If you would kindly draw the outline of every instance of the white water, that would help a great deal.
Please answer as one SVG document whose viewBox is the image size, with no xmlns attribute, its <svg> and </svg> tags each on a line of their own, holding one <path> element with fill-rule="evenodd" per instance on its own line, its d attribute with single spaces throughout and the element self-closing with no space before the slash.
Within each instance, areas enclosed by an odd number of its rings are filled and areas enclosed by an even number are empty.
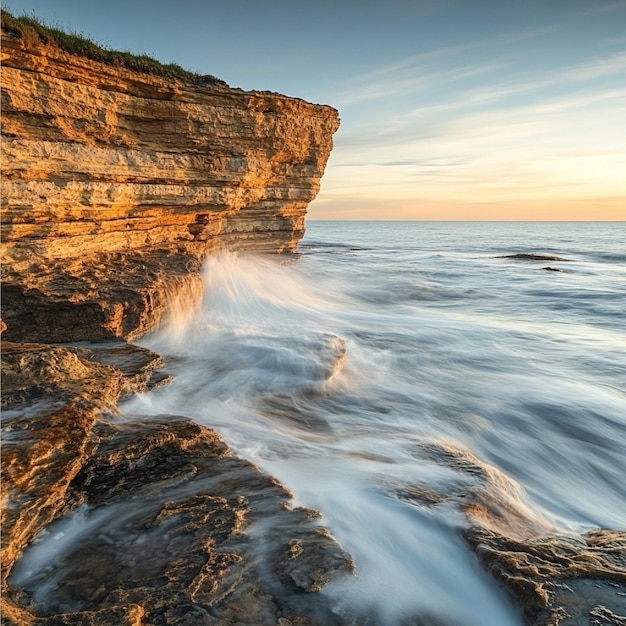
<svg viewBox="0 0 626 626">
<path fill-rule="evenodd" d="M 620 224 L 311 223 L 297 261 L 223 255 L 206 261 L 204 302 L 194 311 L 180 312 L 168 325 L 141 342 L 164 355 L 175 381 L 165 387 L 127 401 L 122 409 L 129 418 L 168 414 L 185 415 L 220 432 L 237 453 L 257 463 L 294 492 L 296 503 L 320 509 L 327 527 L 356 561 L 357 576 L 330 585 L 325 593 L 333 595 L 347 614 L 366 611 L 377 624 L 397 624 L 403 616 L 418 613 L 452 625 L 501 626 L 520 624 L 522 619 L 506 593 L 485 573 L 458 532 L 469 524 L 457 504 L 477 486 L 476 476 L 449 468 L 442 450 L 466 451 L 484 469 L 484 497 L 536 529 L 579 532 L 596 527 L 623 529 L 626 518 L 626 225 Z M 571 262 L 525 262 L 495 257 L 516 252 L 543 252 L 570 258 Z M 417 485 L 448 499 L 429 508 L 401 495 Z M 568 271 L 561 273 L 540 270 L 548 265 Z"/>
<path fill-rule="evenodd" d="M 626 232 L 624 225 L 313 223 L 301 248 L 303 255 L 296 263 L 224 255 L 208 260 L 205 269 L 205 295 L 201 306 L 145 340 L 147 346 L 169 357 L 176 379 L 171 385 L 127 403 L 128 414 L 182 413 L 218 430 L 238 453 L 254 461 L 294 491 L 298 503 L 321 509 L 327 526 L 357 562 L 357 579 L 332 585 L 327 592 L 340 598 L 346 610 L 368 608 L 381 623 L 392 623 L 415 611 L 452 623 L 501 626 L 521 622 L 507 595 L 485 574 L 457 532 L 467 521 L 453 502 L 429 509 L 395 497 L 401 487 L 423 484 L 443 495 L 470 489 L 472 479 L 419 452 L 425 444 L 440 443 L 473 453 L 497 480 L 491 486 L 494 500 L 549 529 L 580 531 L 595 527 L 623 528 L 626 517 L 625 466 L 626 422 Z M 571 263 L 514 261 L 495 257 L 520 251 L 550 253 L 573 259 Z M 567 273 L 541 271 L 546 265 L 562 267 Z"/>
</svg>

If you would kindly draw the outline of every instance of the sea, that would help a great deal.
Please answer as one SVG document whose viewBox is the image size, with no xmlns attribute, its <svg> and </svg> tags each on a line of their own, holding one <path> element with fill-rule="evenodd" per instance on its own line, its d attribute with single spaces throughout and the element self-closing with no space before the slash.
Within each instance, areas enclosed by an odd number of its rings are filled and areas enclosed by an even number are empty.
<svg viewBox="0 0 626 626">
<path fill-rule="evenodd" d="M 195 308 L 179 307 L 168 323 L 139 343 L 164 355 L 173 383 L 124 402 L 121 412 L 134 416 L 181 414 L 218 431 L 234 451 L 276 478 L 294 493 L 294 505 L 319 509 L 322 523 L 355 561 L 355 574 L 332 582 L 324 591 L 346 612 L 367 612 L 375 623 L 397 625 L 408 615 L 427 615 L 438 623 L 471 626 L 522 625 L 521 611 L 462 538 L 469 526 L 494 523 L 475 514 L 494 505 L 500 530 L 510 521 L 518 533 L 582 533 L 595 528 L 626 529 L 626 222 L 480 222 L 310 221 L 296 256 L 251 256 L 224 252 L 205 261 L 203 301 Z M 555 258 L 536 260 L 510 255 L 544 255 Z"/>
</svg>

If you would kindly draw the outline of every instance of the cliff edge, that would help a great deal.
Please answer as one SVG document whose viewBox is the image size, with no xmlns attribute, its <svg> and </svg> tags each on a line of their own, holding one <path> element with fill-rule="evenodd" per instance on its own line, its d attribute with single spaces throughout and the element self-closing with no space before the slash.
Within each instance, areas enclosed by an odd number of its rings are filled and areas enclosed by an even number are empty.
<svg viewBox="0 0 626 626">
<path fill-rule="evenodd" d="M 182 72 L 151 73 L 128 67 L 129 57 L 94 48 L 95 56 L 109 54 L 108 62 L 66 50 L 30 17 L 21 22 L 3 11 L 2 49 L 2 492 L 1 611 L 6 624 L 106 624 L 341 623 L 327 602 L 317 594 L 333 577 L 353 571 L 351 559 L 320 524 L 316 511 L 292 507 L 290 492 L 250 463 L 234 456 L 217 433 L 174 414 L 147 422 L 116 419 L 119 398 L 168 382 L 160 356 L 125 342 L 155 328 L 175 301 L 201 296 L 200 266 L 206 255 L 221 249 L 279 253 L 293 252 L 304 231 L 305 211 L 317 192 L 339 123 L 337 110 L 276 94 L 239 91 L 216 79 Z M 53 559 L 34 577 L 19 560 L 36 539 L 45 542 L 57 523 L 89 528 Z"/>
<path fill-rule="evenodd" d="M 137 337 L 157 325 L 175 295 L 192 295 L 199 287 L 197 271 L 204 256 L 221 248 L 271 252 L 292 252 L 303 234 L 306 208 L 317 193 L 339 121 L 337 110 L 281 95 L 232 89 L 219 80 L 201 82 L 182 77 L 152 75 L 73 54 L 38 36 L 21 37 L 2 29 L 2 222 L 3 318 L 8 326 L 5 337 L 10 340 L 49 341 Z"/>
</svg>

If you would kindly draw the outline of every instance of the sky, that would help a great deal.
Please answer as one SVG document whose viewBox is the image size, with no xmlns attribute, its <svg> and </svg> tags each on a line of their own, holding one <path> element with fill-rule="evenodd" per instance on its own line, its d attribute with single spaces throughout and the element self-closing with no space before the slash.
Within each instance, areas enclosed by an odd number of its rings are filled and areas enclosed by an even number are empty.
<svg viewBox="0 0 626 626">
<path fill-rule="evenodd" d="M 106 47 L 147 54 L 197 72 L 215 75 L 235 87 L 273 91 L 336 107 L 342 120 L 319 194 L 308 210 L 309 219 L 498 220 L 626 220 L 626 0 L 176 0 L 6 0 L 2 6 L 16 15 L 33 14 L 52 25 L 84 34 Z"/>
</svg>

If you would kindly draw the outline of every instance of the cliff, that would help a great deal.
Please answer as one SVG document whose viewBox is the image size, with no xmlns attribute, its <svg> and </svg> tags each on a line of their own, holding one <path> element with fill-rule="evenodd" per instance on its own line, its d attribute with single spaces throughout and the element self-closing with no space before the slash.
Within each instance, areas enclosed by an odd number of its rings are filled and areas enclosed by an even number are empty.
<svg viewBox="0 0 626 626">
<path fill-rule="evenodd" d="M 234 90 L 219 80 L 180 73 L 164 76 L 108 62 L 69 52 L 36 30 L 3 29 L 2 36 L 2 483 L 2 614 L 7 624 L 336 623 L 339 619 L 316 592 L 338 573 L 352 571 L 352 562 L 320 524 L 314 511 L 292 508 L 290 493 L 253 465 L 233 455 L 217 433 L 178 416 L 166 415 L 149 423 L 116 420 L 118 398 L 168 382 L 160 356 L 125 342 L 157 326 L 174 302 L 200 297 L 200 265 L 207 255 L 222 248 L 276 253 L 293 252 L 304 231 L 305 210 L 316 194 L 339 122 L 336 110 L 275 94 Z M 22 585 L 15 566 L 22 553 L 51 524 L 74 520 L 80 524 L 85 515 L 91 531 L 64 557 L 56 560 L 32 589 Z M 90 340 L 89 347 L 67 347 L 78 340 Z M 16 21 L 3 11 L 3 26 Z"/>
<path fill-rule="evenodd" d="M 207 253 L 226 247 L 264 252 L 292 252 L 303 234 L 306 208 L 317 192 L 339 122 L 336 109 L 274 94 L 236 90 L 217 80 L 202 82 L 182 78 L 157 76 L 71 54 L 36 37 L 18 37 L 2 31 L 2 146 L 3 162 L 2 215 L 3 317 L 8 327 L 6 337 L 13 340 L 61 341 L 138 336 L 157 324 L 176 294 L 192 295 L 199 285 L 196 272 Z"/>
</svg>

